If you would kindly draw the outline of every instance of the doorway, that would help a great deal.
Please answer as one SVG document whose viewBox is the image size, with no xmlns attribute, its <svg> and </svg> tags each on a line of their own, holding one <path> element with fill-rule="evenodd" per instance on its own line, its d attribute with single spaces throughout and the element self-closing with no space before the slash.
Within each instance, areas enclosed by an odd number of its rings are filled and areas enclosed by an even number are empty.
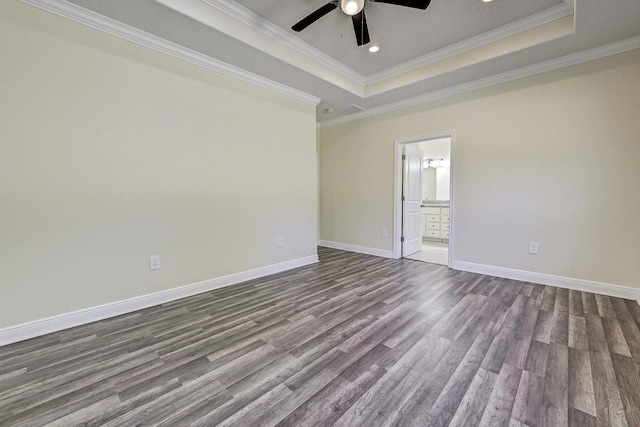
<svg viewBox="0 0 640 427">
<path fill-rule="evenodd" d="M 400 140 L 396 140 L 394 207 L 394 258 L 404 258 L 448 266 L 453 258 L 454 235 L 453 224 L 453 172 L 454 132 Z M 403 237 L 414 232 L 415 224 L 405 224 L 405 203 L 403 203 L 403 192 L 407 191 L 407 171 L 403 156 L 408 149 L 422 151 L 422 163 L 420 218 L 421 245 L 409 247 L 403 244 Z"/>
</svg>

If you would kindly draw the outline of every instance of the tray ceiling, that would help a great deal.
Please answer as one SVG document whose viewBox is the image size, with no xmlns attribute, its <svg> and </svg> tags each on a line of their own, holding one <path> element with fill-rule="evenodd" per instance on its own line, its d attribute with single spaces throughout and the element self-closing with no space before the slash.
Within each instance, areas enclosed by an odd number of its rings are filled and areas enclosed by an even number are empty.
<svg viewBox="0 0 640 427">
<path fill-rule="evenodd" d="M 207 63 L 207 58 L 250 76 L 249 80 L 262 80 L 276 88 L 287 88 L 319 100 L 316 117 L 320 123 L 330 124 L 434 99 L 640 47 L 640 2 L 636 0 L 618 0 L 611 2 L 596 2 L 589 0 L 494 0 L 487 4 L 479 0 L 432 0 L 426 11 L 365 0 L 365 11 L 372 43 L 361 48 L 356 45 L 351 19 L 337 8 L 298 34 L 291 29 L 292 25 L 329 0 L 45 0 L 20 0 L 102 29 L 121 26 L 138 31 L 130 39 L 146 35 L 169 43 L 173 49 L 185 49 L 186 57 L 198 55 L 201 63 Z M 380 45 L 380 51 L 372 55 L 367 48 L 372 44 Z M 95 16 L 107 18 L 108 24 L 95 24 L 100 20 Z"/>
</svg>

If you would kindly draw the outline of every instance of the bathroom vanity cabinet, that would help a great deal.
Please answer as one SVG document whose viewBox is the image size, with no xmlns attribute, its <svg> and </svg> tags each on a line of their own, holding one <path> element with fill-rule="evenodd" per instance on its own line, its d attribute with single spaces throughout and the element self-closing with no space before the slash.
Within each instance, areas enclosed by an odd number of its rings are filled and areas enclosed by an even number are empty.
<svg viewBox="0 0 640 427">
<path fill-rule="evenodd" d="M 449 206 L 422 205 L 421 212 L 423 219 L 423 238 L 427 240 L 446 242 L 449 238 L 449 218 L 450 210 Z"/>
</svg>

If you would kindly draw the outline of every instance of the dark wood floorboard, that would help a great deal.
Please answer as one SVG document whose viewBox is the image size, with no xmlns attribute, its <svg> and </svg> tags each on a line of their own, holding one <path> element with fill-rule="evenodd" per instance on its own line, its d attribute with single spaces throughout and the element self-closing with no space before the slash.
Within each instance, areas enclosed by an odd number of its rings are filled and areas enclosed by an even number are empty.
<svg viewBox="0 0 640 427">
<path fill-rule="evenodd" d="M 0 426 L 149 426 L 450 426 L 558 426 L 640 427 L 640 307 L 636 301 L 457 271 L 419 261 L 386 259 L 319 247 L 320 263 L 266 277 L 0 348 Z"/>
</svg>

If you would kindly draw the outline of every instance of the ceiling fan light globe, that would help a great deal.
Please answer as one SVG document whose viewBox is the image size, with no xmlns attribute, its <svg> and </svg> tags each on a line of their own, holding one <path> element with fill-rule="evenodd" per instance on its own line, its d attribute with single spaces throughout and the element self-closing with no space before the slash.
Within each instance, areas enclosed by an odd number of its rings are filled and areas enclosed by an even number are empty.
<svg viewBox="0 0 640 427">
<path fill-rule="evenodd" d="M 348 15 L 353 16 L 359 13 L 363 9 L 364 5 L 364 0 L 340 0 L 340 6 L 343 12 Z"/>
</svg>

